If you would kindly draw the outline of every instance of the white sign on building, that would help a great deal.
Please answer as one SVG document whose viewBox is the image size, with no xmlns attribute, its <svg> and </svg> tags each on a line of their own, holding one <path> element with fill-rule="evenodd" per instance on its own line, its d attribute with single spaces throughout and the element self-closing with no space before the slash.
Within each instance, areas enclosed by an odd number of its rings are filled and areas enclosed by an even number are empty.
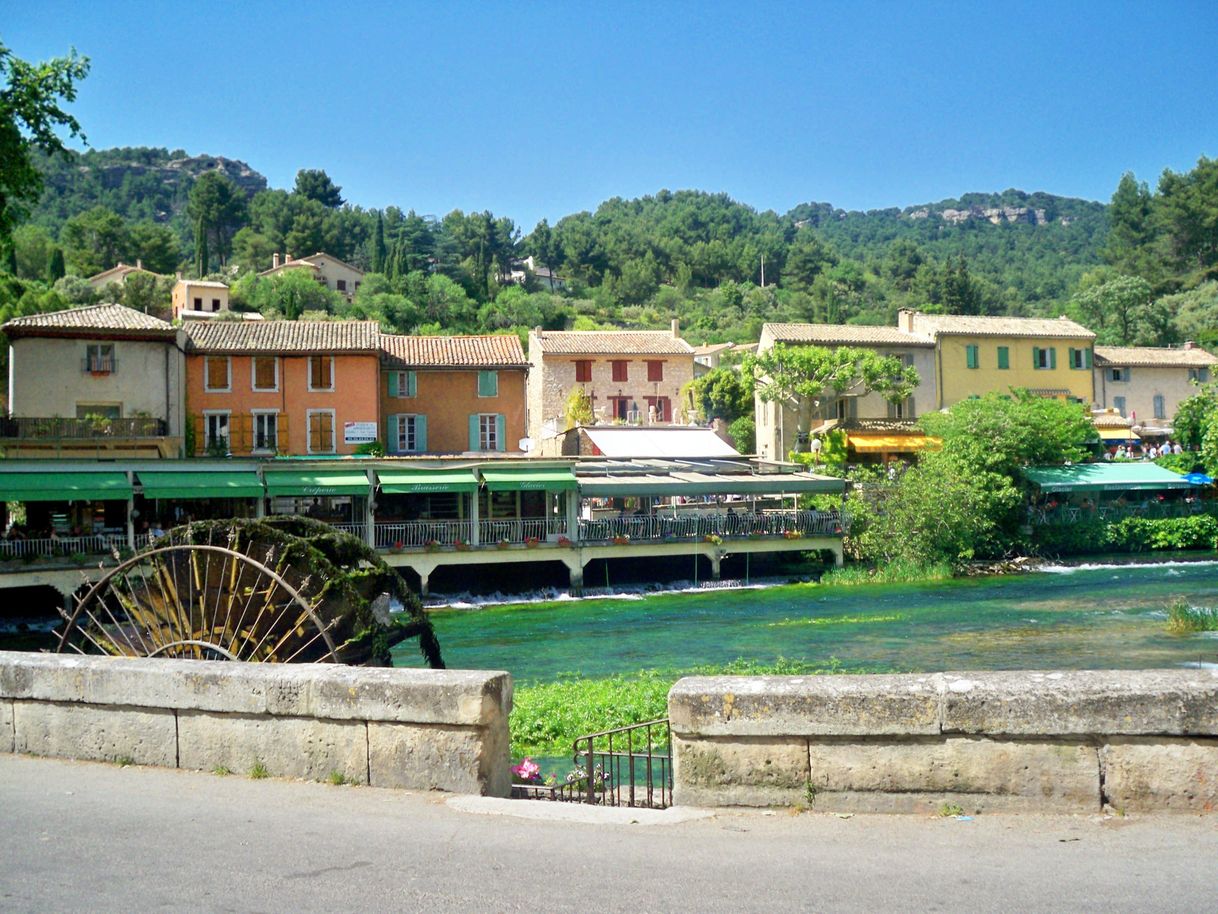
<svg viewBox="0 0 1218 914">
<path fill-rule="evenodd" d="M 344 444 L 363 444 L 377 441 L 377 422 L 358 422 L 350 421 L 344 423 Z"/>
</svg>

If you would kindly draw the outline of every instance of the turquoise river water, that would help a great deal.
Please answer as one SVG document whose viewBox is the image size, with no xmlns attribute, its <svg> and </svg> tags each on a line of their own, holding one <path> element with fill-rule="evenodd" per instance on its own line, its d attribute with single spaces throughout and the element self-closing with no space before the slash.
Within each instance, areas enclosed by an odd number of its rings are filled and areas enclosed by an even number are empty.
<svg viewBox="0 0 1218 914">
<path fill-rule="evenodd" d="M 1060 567 L 1024 575 L 967 579 L 933 584 L 838 587 L 804 584 L 707 589 L 688 592 L 636 594 L 438 609 L 431 613 L 449 668 L 505 669 L 520 683 L 545 682 L 566 674 L 596 676 L 650 669 L 679 673 L 740 658 L 769 662 L 780 657 L 827 664 L 834 657 L 844 670 L 892 671 L 1137 668 L 1165 668 L 1202 665 L 1218 667 L 1218 632 L 1176 635 L 1166 632 L 1166 608 L 1179 597 L 1196 606 L 1218 607 L 1218 561 Z M 398 647 L 394 662 L 405 667 L 421 665 L 413 641 Z"/>
</svg>

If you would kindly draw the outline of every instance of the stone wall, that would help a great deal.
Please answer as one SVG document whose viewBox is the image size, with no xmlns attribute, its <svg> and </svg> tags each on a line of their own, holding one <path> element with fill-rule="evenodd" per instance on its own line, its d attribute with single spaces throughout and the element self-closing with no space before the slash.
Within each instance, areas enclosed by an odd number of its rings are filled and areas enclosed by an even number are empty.
<svg viewBox="0 0 1218 914">
<path fill-rule="evenodd" d="M 1172 810 L 1209 813 L 1218 805 L 1218 671 L 969 672 L 920 675 L 778 677 L 693 677 L 679 680 L 668 695 L 674 745 L 675 803 L 699 806 L 807 805 L 826 811 L 935 812 L 956 804 L 964 811 L 1020 811 L 1097 812 L 1106 807 L 1119 812 Z"/>
<path fill-rule="evenodd" d="M 114 658 L 0 652 L 0 751 L 209 770 L 222 767 L 241 775 L 260 763 L 270 775 L 323 779 L 338 771 L 348 781 L 378 786 L 508 796 L 510 789 L 508 717 L 512 694 L 511 676 L 505 672 L 378 669 L 323 665 L 285 665 Z"/>
</svg>

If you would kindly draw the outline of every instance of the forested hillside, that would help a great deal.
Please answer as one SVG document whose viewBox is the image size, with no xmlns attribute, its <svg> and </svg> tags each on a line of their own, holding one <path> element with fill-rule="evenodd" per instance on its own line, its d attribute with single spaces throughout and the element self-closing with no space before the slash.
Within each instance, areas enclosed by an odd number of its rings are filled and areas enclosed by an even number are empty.
<svg viewBox="0 0 1218 914">
<path fill-rule="evenodd" d="M 693 342 L 755 339 L 764 320 L 890 323 L 901 306 L 955 313 L 1073 315 L 1098 331 L 1103 342 L 1168 345 L 1190 337 L 1212 340 L 1218 307 L 1218 163 L 1204 159 L 1188 174 L 1165 173 L 1154 192 L 1130 175 L 1118 187 L 1111 204 L 1012 190 L 895 209 L 851 213 L 824 203 L 801 203 L 785 213 L 760 212 L 723 194 L 689 190 L 607 200 L 594 210 L 539 224 L 526 236 L 510 217 L 456 210 L 436 221 L 396 207 L 374 212 L 344 203 L 341 190 L 324 171 L 302 170 L 292 190 L 268 189 L 264 178 L 242 162 L 176 150 L 138 148 L 94 151 L 70 157 L 38 158 L 46 189 L 13 235 L 6 276 L 0 273 L 0 317 L 89 301 L 95 294 L 77 278 L 138 257 L 150 270 L 222 277 L 233 284 L 235 306 L 286 316 L 372 317 L 395 332 L 524 332 L 528 327 L 662 327 L 677 316 Z M 258 277 L 276 253 L 306 256 L 321 249 L 370 271 L 353 304 L 316 286 Z M 137 289 L 109 289 L 105 296 L 155 310 L 167 304 L 164 285 L 137 284 Z M 521 257 L 551 269 L 518 281 Z"/>
</svg>

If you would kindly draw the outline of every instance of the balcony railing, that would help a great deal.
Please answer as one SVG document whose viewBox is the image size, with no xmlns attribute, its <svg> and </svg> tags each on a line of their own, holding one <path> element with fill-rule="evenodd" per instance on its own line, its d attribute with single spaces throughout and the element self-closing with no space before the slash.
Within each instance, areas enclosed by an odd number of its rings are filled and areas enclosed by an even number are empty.
<svg viewBox="0 0 1218 914">
<path fill-rule="evenodd" d="M 429 520 L 397 523 L 376 523 L 375 528 L 375 546 L 380 549 L 397 548 L 417 549 L 433 544 L 447 545 L 466 544 L 472 541 L 472 522 L 467 520 Z"/>
<path fill-rule="evenodd" d="M 1046 526 L 1060 526 L 1092 521 L 1117 521 L 1128 517 L 1159 518 L 1185 517 L 1197 514 L 1209 514 L 1218 516 L 1218 503 L 1201 501 L 1195 498 L 1183 501 L 1160 501 L 1156 498 L 1122 505 L 1114 504 L 1095 506 L 1061 505 L 1054 507 L 1035 507 L 1031 509 L 1030 519 L 1032 524 Z"/>
<path fill-rule="evenodd" d="M 16 417 L 0 419 L 0 438 L 53 440 L 60 439 L 135 438 L 157 438 L 167 436 L 167 425 L 164 420 L 150 417 L 126 418 L 71 418 Z"/>
<path fill-rule="evenodd" d="M 100 556 L 112 556 L 128 548 L 127 536 L 122 533 L 102 533 L 76 536 L 65 535 L 48 538 L 10 539 L 0 539 L 0 561 L 11 560 L 31 560 L 37 558 L 59 558 L 68 559 L 73 556 L 95 557 Z M 155 538 L 149 534 L 137 534 L 135 539 L 137 549 L 151 544 Z"/>
<path fill-rule="evenodd" d="M 116 358 L 112 357 L 89 357 L 82 360 L 82 372 L 97 375 L 107 375 L 117 372 L 118 363 Z"/>
<path fill-rule="evenodd" d="M 671 516 L 660 515 L 615 517 L 580 521 L 579 540 L 589 542 L 609 542 L 626 539 L 633 541 L 655 541 L 701 539 L 711 536 L 740 539 L 755 536 L 841 536 L 845 528 L 840 512 L 799 511 L 788 512 L 692 514 Z"/>
<path fill-rule="evenodd" d="M 565 518 L 519 518 L 518 519 L 484 520 L 479 521 L 479 537 L 482 544 L 513 543 L 523 543 L 529 540 L 543 542 L 550 538 L 568 534 Z"/>
</svg>

